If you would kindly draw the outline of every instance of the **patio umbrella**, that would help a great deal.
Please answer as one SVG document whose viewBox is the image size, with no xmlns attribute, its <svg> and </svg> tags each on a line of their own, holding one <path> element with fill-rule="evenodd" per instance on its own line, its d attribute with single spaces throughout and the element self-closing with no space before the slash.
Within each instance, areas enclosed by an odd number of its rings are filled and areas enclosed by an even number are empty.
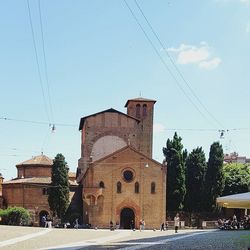
<svg viewBox="0 0 250 250">
<path fill-rule="evenodd" d="M 246 209 L 250 209 L 250 192 L 246 192 L 248 193 L 243 193 L 231 195 L 220 197 L 216 199 L 217 204 L 222 207 L 229 208 L 235 208 Z"/>
</svg>

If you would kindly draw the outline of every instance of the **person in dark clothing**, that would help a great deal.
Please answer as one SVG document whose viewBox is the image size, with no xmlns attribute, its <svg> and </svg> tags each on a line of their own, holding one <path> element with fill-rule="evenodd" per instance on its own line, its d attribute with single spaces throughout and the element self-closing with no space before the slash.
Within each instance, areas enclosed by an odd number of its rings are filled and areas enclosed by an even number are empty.
<svg viewBox="0 0 250 250">
<path fill-rule="evenodd" d="M 111 220 L 110 222 L 110 230 L 114 230 L 113 226 L 113 222 Z"/>
</svg>

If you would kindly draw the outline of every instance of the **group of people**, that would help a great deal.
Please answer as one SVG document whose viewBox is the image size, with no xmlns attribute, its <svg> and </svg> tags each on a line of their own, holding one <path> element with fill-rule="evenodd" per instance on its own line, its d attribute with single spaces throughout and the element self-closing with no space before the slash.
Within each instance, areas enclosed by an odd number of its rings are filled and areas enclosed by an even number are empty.
<svg viewBox="0 0 250 250">
<path fill-rule="evenodd" d="M 174 223 L 175 233 L 178 233 L 179 226 L 180 224 L 180 220 L 179 213 L 177 213 L 174 218 Z M 160 230 L 163 231 L 167 230 L 168 228 L 168 221 L 164 222 L 161 224 L 161 226 Z"/>
<path fill-rule="evenodd" d="M 234 230 L 242 228 L 245 229 L 250 229 L 250 216 L 246 215 L 245 215 L 243 219 L 237 220 L 237 218 L 235 214 L 232 218 L 226 219 L 218 219 L 218 228 L 224 230 Z"/>
<path fill-rule="evenodd" d="M 52 221 L 50 217 L 45 215 L 43 215 L 41 219 L 41 225 L 42 227 L 46 227 L 51 228 L 52 226 Z"/>
</svg>

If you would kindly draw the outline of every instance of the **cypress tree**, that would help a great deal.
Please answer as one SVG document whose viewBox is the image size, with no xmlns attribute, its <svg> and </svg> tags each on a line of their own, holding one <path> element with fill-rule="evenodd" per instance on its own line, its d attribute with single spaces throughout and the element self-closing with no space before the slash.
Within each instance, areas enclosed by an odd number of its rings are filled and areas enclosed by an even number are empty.
<svg viewBox="0 0 250 250">
<path fill-rule="evenodd" d="M 166 191 L 167 209 L 169 211 L 177 211 L 183 209 L 183 203 L 186 191 L 185 184 L 185 167 L 183 158 L 186 156 L 187 152 L 185 150 L 183 153 L 183 146 L 181 142 L 182 138 L 178 136 L 176 131 L 172 140 L 168 139 L 166 144 L 166 148 L 163 148 L 163 153 L 165 157 L 165 161 L 167 162 L 167 193 Z"/>
<path fill-rule="evenodd" d="M 68 172 L 69 168 L 68 170 L 67 164 L 63 155 L 58 153 L 53 161 L 52 169 L 51 186 L 49 190 L 48 200 L 50 208 L 53 212 L 58 218 L 62 219 L 65 214 L 69 204 L 69 191 Z"/>
<path fill-rule="evenodd" d="M 221 195 L 224 188 L 224 183 L 223 164 L 224 156 L 222 146 L 219 142 L 215 142 L 211 145 L 210 150 L 208 164 L 205 179 L 204 201 L 204 209 L 207 211 L 214 211 L 216 207 L 216 198 L 220 196 Z"/>
<path fill-rule="evenodd" d="M 187 160 L 186 161 L 186 189 L 185 206 L 185 210 L 189 212 L 189 213 L 196 212 L 201 212 L 202 210 L 202 205 L 203 193 L 205 177 L 206 169 L 207 164 L 206 163 L 205 154 L 201 147 L 198 147 L 192 151 L 188 156 Z"/>
</svg>

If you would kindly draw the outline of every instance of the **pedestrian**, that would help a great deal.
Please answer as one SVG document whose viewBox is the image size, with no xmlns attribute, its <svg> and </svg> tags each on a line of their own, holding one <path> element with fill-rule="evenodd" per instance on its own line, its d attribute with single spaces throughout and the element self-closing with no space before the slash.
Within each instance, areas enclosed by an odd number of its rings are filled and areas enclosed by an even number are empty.
<svg viewBox="0 0 250 250">
<path fill-rule="evenodd" d="M 46 217 L 47 216 L 43 215 L 41 221 L 42 222 L 41 225 L 43 227 L 45 227 L 46 223 Z"/>
<path fill-rule="evenodd" d="M 164 231 L 165 231 L 165 226 L 164 221 L 161 225 L 161 229 L 159 230 Z"/>
<path fill-rule="evenodd" d="M 178 212 L 174 218 L 175 234 L 176 233 L 178 233 L 179 224 L 180 222 L 179 214 Z"/>
<path fill-rule="evenodd" d="M 168 230 L 168 221 L 166 221 L 165 224 L 165 230 Z"/>
<path fill-rule="evenodd" d="M 78 229 L 79 227 L 78 218 L 76 218 L 75 223 L 75 228 Z"/>
<path fill-rule="evenodd" d="M 111 219 L 110 224 L 110 229 L 112 232 L 113 228 L 113 223 Z"/>
<path fill-rule="evenodd" d="M 139 223 L 139 228 L 141 232 L 142 229 L 142 224 L 143 226 L 142 220 L 142 218 Z"/>
<path fill-rule="evenodd" d="M 135 226 L 134 223 L 134 222 L 135 221 L 131 220 L 130 226 L 133 231 Z"/>
<path fill-rule="evenodd" d="M 142 230 L 146 229 L 145 228 L 145 222 L 143 218 L 142 220 Z"/>
</svg>

